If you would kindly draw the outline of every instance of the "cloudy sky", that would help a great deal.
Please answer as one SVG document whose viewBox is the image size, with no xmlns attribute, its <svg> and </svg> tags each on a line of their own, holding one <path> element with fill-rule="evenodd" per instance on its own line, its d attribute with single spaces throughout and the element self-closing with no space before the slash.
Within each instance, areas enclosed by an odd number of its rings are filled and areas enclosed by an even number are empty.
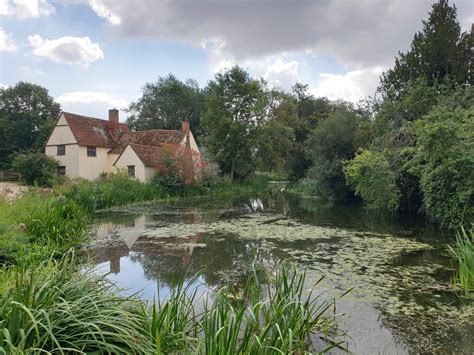
<svg viewBox="0 0 474 355">
<path fill-rule="evenodd" d="M 179 79 L 195 78 L 202 87 L 218 72 L 237 63 L 250 71 L 252 75 L 264 77 L 270 85 L 288 90 L 296 82 L 308 83 L 313 94 L 334 99 L 340 98 L 356 102 L 366 95 L 373 95 L 381 72 L 391 66 L 398 50 L 406 50 L 415 32 L 422 28 L 421 19 L 426 19 L 432 0 L 0 0 L 0 85 L 10 86 L 19 81 L 29 81 L 45 86 L 65 110 L 105 118 L 107 109 L 113 107 L 122 108 L 139 97 L 144 83 L 173 72 Z M 474 21 L 473 1 L 468 0 L 454 1 L 462 27 L 467 30 Z"/>
</svg>

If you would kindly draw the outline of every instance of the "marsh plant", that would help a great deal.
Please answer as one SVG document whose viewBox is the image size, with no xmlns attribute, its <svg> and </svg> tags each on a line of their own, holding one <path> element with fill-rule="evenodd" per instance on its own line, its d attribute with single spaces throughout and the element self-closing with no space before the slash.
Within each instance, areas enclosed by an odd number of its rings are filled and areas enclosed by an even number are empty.
<svg viewBox="0 0 474 355">
<path fill-rule="evenodd" d="M 453 246 L 448 246 L 457 264 L 455 274 L 453 280 L 453 284 L 462 290 L 466 294 L 472 293 L 474 290 L 474 229 L 467 231 L 462 227 L 461 230 L 457 233 L 455 243 Z"/>
<path fill-rule="evenodd" d="M 310 349 L 310 334 L 317 334 L 323 338 L 337 330 L 336 322 L 330 313 L 335 304 L 333 300 L 323 300 L 320 295 L 312 291 L 305 293 L 305 274 L 289 263 L 279 265 L 274 275 L 264 271 L 252 273 L 243 290 L 237 296 L 224 289 L 206 293 L 203 308 L 196 307 L 196 290 L 191 286 L 196 279 L 178 282 L 164 301 L 159 297 L 150 305 L 135 296 L 126 297 L 119 294 L 117 288 L 104 276 L 93 271 L 84 271 L 71 250 L 61 260 L 50 259 L 33 268 L 23 262 L 0 270 L 0 353 L 39 353 L 43 352 L 62 353 L 155 353 L 248 354 L 301 353 Z M 330 343 L 327 348 L 310 350 L 325 351 L 334 347 L 336 343 Z"/>
</svg>

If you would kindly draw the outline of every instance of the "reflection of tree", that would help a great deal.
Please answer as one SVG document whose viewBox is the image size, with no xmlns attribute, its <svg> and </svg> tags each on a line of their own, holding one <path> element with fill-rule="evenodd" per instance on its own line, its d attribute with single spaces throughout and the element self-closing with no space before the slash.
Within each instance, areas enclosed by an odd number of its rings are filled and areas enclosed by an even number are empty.
<svg viewBox="0 0 474 355">
<path fill-rule="evenodd" d="M 272 256 L 266 252 L 262 252 L 259 243 L 247 243 L 231 235 L 226 236 L 211 234 L 198 234 L 200 243 L 205 243 L 206 247 L 199 247 L 192 249 L 192 255 L 188 253 L 190 249 L 181 248 L 170 240 L 175 238 L 166 238 L 167 246 L 156 247 L 156 242 L 152 243 L 155 247 L 145 247 L 146 241 L 140 238 L 132 250 L 141 252 L 130 255 L 131 260 L 138 262 L 142 265 L 146 277 L 151 280 L 156 279 L 169 285 L 173 285 L 178 279 L 186 275 L 192 276 L 197 273 L 201 274 L 209 286 L 220 287 L 228 283 L 237 282 L 250 271 L 253 262 L 265 262 L 269 264 L 273 264 Z M 189 239 L 194 237 L 176 238 L 187 242 L 192 243 Z M 184 256 L 185 251 L 191 256 L 189 259 Z"/>
</svg>

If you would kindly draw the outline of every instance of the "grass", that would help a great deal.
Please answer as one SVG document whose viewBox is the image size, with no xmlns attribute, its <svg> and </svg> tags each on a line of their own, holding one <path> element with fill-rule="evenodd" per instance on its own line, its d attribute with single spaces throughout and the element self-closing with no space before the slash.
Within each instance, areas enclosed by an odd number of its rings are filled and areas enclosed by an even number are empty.
<svg viewBox="0 0 474 355">
<path fill-rule="evenodd" d="M 170 200 L 186 198 L 192 198 L 204 196 L 229 196 L 264 190 L 267 186 L 268 179 L 264 176 L 258 176 L 251 180 L 243 182 L 231 182 L 225 179 L 216 179 L 210 184 L 203 184 L 188 186 L 171 191 L 168 189 L 163 189 L 151 183 L 143 183 L 136 180 L 133 180 L 122 174 L 111 174 L 104 178 L 95 181 L 77 180 L 73 180 L 61 185 L 55 186 L 54 191 L 77 203 L 90 213 L 100 209 L 128 204 L 141 201 L 158 200 Z"/>
<path fill-rule="evenodd" d="M 289 263 L 280 264 L 275 275 L 261 270 L 250 276 L 242 293 L 237 297 L 224 289 L 217 291 L 206 298 L 202 312 L 196 309 L 196 291 L 191 288 L 192 281 L 180 281 L 165 300 L 158 299 L 149 306 L 135 296 L 125 297 L 117 294 L 117 289 L 106 278 L 92 271 L 82 271 L 74 254 L 71 250 L 60 260 L 49 259 L 33 268 L 23 262 L 0 270 L 0 352 L 7 353 L 39 353 L 43 352 L 64 353 L 164 353 L 239 354 L 302 353 L 309 349 L 309 337 L 312 333 L 327 334 L 335 331 L 337 325 L 330 313 L 334 305 L 334 300 L 323 300 L 320 295 L 313 292 L 308 295 L 304 293 L 305 274 Z M 335 346 L 330 344 L 327 349 L 317 349 L 323 352 Z"/>
<path fill-rule="evenodd" d="M 474 291 L 474 231 L 472 228 L 470 232 L 466 232 L 464 228 L 463 228 L 457 233 L 454 246 L 448 246 L 451 252 L 456 261 L 457 265 L 455 274 L 453 278 L 453 284 L 462 290 L 466 295 Z"/>
<path fill-rule="evenodd" d="M 87 239 L 87 232 L 89 228 L 89 219 L 85 210 L 79 205 L 73 201 L 60 196 L 55 195 L 50 192 L 43 192 L 39 190 L 33 189 L 10 203 L 0 196 L 0 263 L 14 263 L 16 259 L 28 260 L 32 262 L 47 259 L 53 254 L 59 256 L 71 248 L 77 247 Z"/>
</svg>

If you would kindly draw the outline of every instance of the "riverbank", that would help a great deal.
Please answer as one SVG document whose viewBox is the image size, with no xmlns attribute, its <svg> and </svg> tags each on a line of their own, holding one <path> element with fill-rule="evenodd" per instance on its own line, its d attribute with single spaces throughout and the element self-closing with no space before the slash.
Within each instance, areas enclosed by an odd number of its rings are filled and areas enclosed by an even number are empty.
<svg viewBox="0 0 474 355">
<path fill-rule="evenodd" d="M 87 242 L 91 216 L 97 209 L 139 201 L 184 199 L 199 196 L 220 196 L 260 191 L 268 185 L 263 178 L 239 184 L 222 183 L 211 186 L 201 186 L 166 194 L 151 185 L 115 177 L 96 182 L 79 181 L 55 187 L 51 190 L 30 189 L 11 202 L 0 197 L 0 325 L 0 349 L 8 353 L 21 353 L 41 350 L 58 353 L 82 352 L 121 353 L 166 353 L 172 351 L 210 353 L 232 352 L 257 353 L 271 348 L 284 353 L 300 352 L 307 349 L 309 336 L 315 332 L 327 335 L 336 331 L 335 320 L 328 314 L 334 307 L 334 300 L 307 299 L 303 294 L 305 275 L 289 264 L 281 264 L 274 276 L 258 265 L 245 283 L 245 287 L 238 300 L 224 289 L 213 292 L 202 311 L 195 310 L 194 298 L 198 296 L 183 281 L 179 282 L 166 300 L 159 299 L 150 304 L 135 297 L 120 296 L 118 288 L 106 278 L 88 269 L 74 251 Z M 338 345 L 329 343 L 324 346 L 328 349 Z"/>
</svg>

